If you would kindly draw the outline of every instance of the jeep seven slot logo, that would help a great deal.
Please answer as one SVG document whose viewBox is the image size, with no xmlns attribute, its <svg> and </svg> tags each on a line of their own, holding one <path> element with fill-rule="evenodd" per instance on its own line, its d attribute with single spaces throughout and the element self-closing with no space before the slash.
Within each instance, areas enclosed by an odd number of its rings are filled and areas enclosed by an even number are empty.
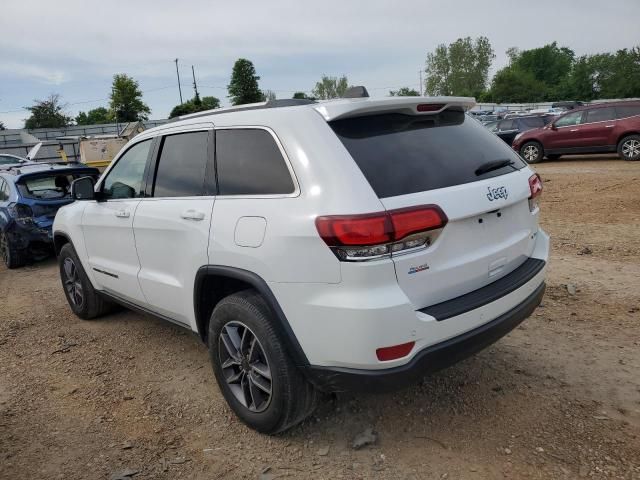
<svg viewBox="0 0 640 480">
<path fill-rule="evenodd" d="M 502 198 L 506 200 L 508 196 L 508 192 L 507 189 L 503 186 L 495 188 L 487 187 L 488 191 L 487 195 L 486 195 L 489 200 L 492 201 Z"/>
</svg>

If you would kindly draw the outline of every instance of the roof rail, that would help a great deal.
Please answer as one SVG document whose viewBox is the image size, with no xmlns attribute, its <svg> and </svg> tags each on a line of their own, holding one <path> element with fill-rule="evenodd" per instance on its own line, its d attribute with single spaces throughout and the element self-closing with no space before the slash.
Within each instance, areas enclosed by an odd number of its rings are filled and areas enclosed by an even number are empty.
<svg viewBox="0 0 640 480">
<path fill-rule="evenodd" d="M 295 106 L 313 104 L 318 103 L 314 100 L 304 99 L 277 99 L 264 102 L 234 106 L 225 108 L 214 109 L 185 115 L 169 120 L 171 122 L 219 114 L 226 113 L 271 108 L 277 108 Z"/>
</svg>

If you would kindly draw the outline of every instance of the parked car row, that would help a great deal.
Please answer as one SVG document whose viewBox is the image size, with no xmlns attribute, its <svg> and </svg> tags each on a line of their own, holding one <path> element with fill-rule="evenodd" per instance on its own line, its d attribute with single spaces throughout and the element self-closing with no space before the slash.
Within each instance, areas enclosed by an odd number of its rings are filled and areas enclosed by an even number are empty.
<svg viewBox="0 0 640 480">
<path fill-rule="evenodd" d="M 545 158 L 556 159 L 563 155 L 573 154 L 616 153 L 624 160 L 640 160 L 640 101 L 622 101 L 582 106 L 578 106 L 562 115 L 518 116 L 486 123 L 485 127 L 514 148 L 529 163 L 537 163 Z"/>
</svg>

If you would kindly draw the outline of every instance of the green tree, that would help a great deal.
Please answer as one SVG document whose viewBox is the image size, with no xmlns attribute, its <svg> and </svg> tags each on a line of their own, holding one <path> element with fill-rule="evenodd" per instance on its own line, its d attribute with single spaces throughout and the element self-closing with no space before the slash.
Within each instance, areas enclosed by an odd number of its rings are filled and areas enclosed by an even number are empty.
<svg viewBox="0 0 640 480">
<path fill-rule="evenodd" d="M 263 94 L 263 101 L 271 101 L 276 100 L 277 97 L 275 92 L 271 90 L 265 90 Z"/>
<path fill-rule="evenodd" d="M 391 96 L 420 96 L 419 92 L 414 89 L 407 87 L 403 87 L 395 91 L 390 91 L 389 94 Z"/>
<path fill-rule="evenodd" d="M 5 130 L 6 130 L 6 128 L 3 122 L 1 120 L 0 123 L 0 131 Z"/>
<path fill-rule="evenodd" d="M 429 95 L 453 95 L 478 96 L 486 89 L 488 78 L 488 73 L 492 60 L 496 57 L 489 41 L 486 37 L 482 36 L 473 40 L 469 37 L 458 39 L 449 45 L 439 44 L 433 52 L 428 53 L 426 63 L 426 79 L 425 83 L 426 91 Z"/>
<path fill-rule="evenodd" d="M 294 99 L 312 99 L 311 97 L 307 96 L 308 95 L 304 92 L 295 92 L 292 97 Z"/>
<path fill-rule="evenodd" d="M 138 82 L 132 78 L 125 74 L 116 74 L 113 78 L 112 90 L 110 97 L 110 113 L 113 119 L 119 122 L 130 122 L 134 121 L 147 120 L 150 109 L 142 100 L 142 92 L 140 91 Z"/>
<path fill-rule="evenodd" d="M 220 108 L 220 102 L 218 98 L 211 96 L 206 96 L 201 99 L 198 96 L 182 104 L 175 106 L 171 111 L 169 118 L 172 118 L 193 113 Z"/>
<path fill-rule="evenodd" d="M 260 90 L 258 84 L 260 77 L 256 75 L 255 67 L 252 62 L 243 58 L 239 58 L 235 63 L 233 67 L 231 79 L 227 88 L 232 105 L 238 105 L 250 103 L 254 103 L 263 101 L 263 94 Z"/>
<path fill-rule="evenodd" d="M 342 97 L 347 89 L 349 89 L 347 77 L 343 75 L 342 77 L 330 77 L 326 75 L 323 75 L 320 81 L 316 83 L 315 87 L 312 92 L 313 97 L 323 100 Z"/>
<path fill-rule="evenodd" d="M 506 102 L 532 102 L 545 100 L 546 94 L 546 87 L 544 83 L 534 78 L 532 74 L 510 67 L 499 70 L 493 78 L 489 95 L 480 95 L 483 101 L 490 99 L 495 102 L 501 103 Z"/>
<path fill-rule="evenodd" d="M 61 105 L 59 94 L 52 94 L 45 100 L 34 100 L 34 105 L 25 108 L 31 112 L 31 116 L 25 121 L 25 129 L 48 128 L 60 128 L 70 125 L 72 118 L 65 113 L 65 105 Z"/>
<path fill-rule="evenodd" d="M 109 112 L 105 107 L 97 107 L 97 108 L 90 110 L 86 113 L 82 111 L 75 117 L 75 121 L 77 125 L 85 125 L 102 124 L 109 123 L 112 121 L 110 117 Z"/>
</svg>

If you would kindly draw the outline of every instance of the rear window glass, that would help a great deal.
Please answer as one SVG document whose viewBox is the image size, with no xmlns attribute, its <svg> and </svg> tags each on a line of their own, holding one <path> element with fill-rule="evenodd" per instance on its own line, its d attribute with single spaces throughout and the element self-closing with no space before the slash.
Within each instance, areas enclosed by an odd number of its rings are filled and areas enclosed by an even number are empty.
<svg viewBox="0 0 640 480">
<path fill-rule="evenodd" d="M 384 114 L 338 120 L 329 124 L 347 149 L 367 179 L 379 198 L 383 198 L 442 188 L 502 175 L 524 167 L 525 163 L 520 158 L 507 144 L 486 130 L 482 125 L 458 110 L 446 110 L 438 114 L 419 116 L 396 114 Z M 479 167 L 500 160 L 511 160 L 513 164 L 477 176 L 475 172 Z"/>
<path fill-rule="evenodd" d="M 37 199 L 62 199 L 71 197 L 70 191 L 73 180 L 82 177 L 92 175 L 82 174 L 67 174 L 59 173 L 54 175 L 31 177 L 21 179 L 17 186 L 20 193 L 23 197 Z"/>
<path fill-rule="evenodd" d="M 532 128 L 536 128 L 541 127 L 545 125 L 544 119 L 541 117 L 528 117 L 524 118 L 521 118 L 520 121 L 524 126 Z"/>
</svg>

